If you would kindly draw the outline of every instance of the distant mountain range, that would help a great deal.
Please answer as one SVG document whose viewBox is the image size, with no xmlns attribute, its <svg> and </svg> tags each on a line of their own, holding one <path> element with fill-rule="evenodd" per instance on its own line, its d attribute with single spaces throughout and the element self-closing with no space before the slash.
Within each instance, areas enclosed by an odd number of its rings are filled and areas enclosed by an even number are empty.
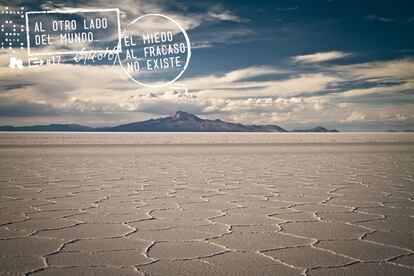
<svg viewBox="0 0 414 276">
<path fill-rule="evenodd" d="M 212 120 L 202 119 L 193 114 L 182 111 L 176 111 L 167 117 L 152 119 L 140 122 L 136 122 L 112 127 L 99 127 L 95 128 L 74 124 L 54 124 L 46 125 L 24 126 L 17 127 L 13 126 L 0 126 L 0 131 L 54 131 L 77 132 L 157 132 L 290 132 L 277 125 L 245 125 L 238 123 L 232 123 L 223 121 L 218 119 Z M 298 129 L 292 131 L 294 132 L 339 132 L 336 129 L 330 130 L 320 126 L 312 129 Z"/>
<path fill-rule="evenodd" d="M 393 130 L 389 130 L 385 132 L 414 132 L 414 130 L 412 129 L 404 129 L 406 130 L 399 131 Z"/>
</svg>

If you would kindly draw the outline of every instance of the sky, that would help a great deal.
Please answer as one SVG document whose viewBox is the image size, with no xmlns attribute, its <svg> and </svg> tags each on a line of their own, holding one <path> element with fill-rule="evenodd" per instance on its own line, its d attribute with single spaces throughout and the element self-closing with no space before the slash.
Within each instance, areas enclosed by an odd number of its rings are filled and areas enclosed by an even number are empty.
<svg viewBox="0 0 414 276">
<path fill-rule="evenodd" d="M 102 63 L 85 65 L 70 62 L 33 68 L 11 69 L 9 65 L 11 56 L 27 61 L 27 49 L 0 49 L 0 125 L 27 125 L 57 123 L 73 123 L 91 126 L 110 126 L 164 116 L 178 110 L 194 113 L 200 117 L 252 124 L 276 124 L 288 129 L 321 126 L 347 131 L 380 131 L 414 129 L 414 2 L 398 0 L 391 1 L 337 0 L 210 1 L 96 0 L 45 1 L 41 0 L 11 1 L 0 0 L 0 10 L 19 10 L 22 6 L 27 11 L 58 10 L 77 8 L 119 8 L 121 12 L 121 29 L 125 28 L 131 21 L 145 14 L 159 13 L 175 19 L 187 31 L 191 44 L 191 57 L 188 67 L 179 80 L 165 87 L 151 88 L 139 85 L 128 78 L 119 64 Z M 0 20 L 5 22 L 6 16 L 0 13 Z M 1 31 L 0 40 L 4 42 L 5 36 Z"/>
</svg>

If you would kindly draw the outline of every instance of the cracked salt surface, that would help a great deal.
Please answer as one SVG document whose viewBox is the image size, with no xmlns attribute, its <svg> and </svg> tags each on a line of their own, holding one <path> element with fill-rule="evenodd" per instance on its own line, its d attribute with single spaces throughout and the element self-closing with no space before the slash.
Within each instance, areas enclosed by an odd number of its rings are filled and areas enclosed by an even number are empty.
<svg viewBox="0 0 414 276">
<path fill-rule="evenodd" d="M 241 145 L 236 144 L 186 145 L 187 135 L 216 140 L 233 134 L 221 134 L 212 138 L 207 134 L 177 134 L 184 140 L 171 145 L 117 146 L 117 136 L 113 134 L 0 134 L 9 145 L 0 144 L 0 273 L 55 275 L 380 275 L 414 275 L 414 151 L 412 146 L 413 136 L 378 136 L 375 140 L 394 141 L 386 144 L 364 143 L 352 143 L 350 136 L 336 134 L 335 139 L 345 141 L 341 145 L 325 144 L 317 139 L 332 139 L 332 136 L 305 136 L 319 141 L 304 145 L 300 143 L 303 136 L 296 134 L 292 136 L 298 143 L 286 147 L 277 143 Z M 48 146 L 49 142 L 66 136 L 76 136 L 79 145 L 70 140 L 72 144 Z M 13 135 L 19 135 L 19 143 L 32 143 L 31 135 L 39 136 L 38 145 L 13 145 Z M 98 143 L 90 146 L 83 145 L 84 135 L 91 135 Z M 111 147 L 97 145 L 102 137 L 114 139 Z M 143 134 L 123 134 L 136 141 L 137 137 L 149 138 Z M 259 141 L 262 134 L 254 134 Z M 236 139 L 243 140 L 243 133 Z"/>
</svg>

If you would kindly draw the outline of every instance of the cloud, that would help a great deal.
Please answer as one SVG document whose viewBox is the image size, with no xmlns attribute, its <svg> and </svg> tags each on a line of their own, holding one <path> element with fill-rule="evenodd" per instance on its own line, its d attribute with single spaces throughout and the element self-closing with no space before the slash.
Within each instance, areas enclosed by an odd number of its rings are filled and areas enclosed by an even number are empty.
<svg viewBox="0 0 414 276">
<path fill-rule="evenodd" d="M 327 89 L 331 85 L 336 83 L 342 81 L 341 77 L 330 74 L 319 73 L 297 74 L 288 70 L 275 67 L 263 66 L 254 66 L 246 68 L 231 71 L 221 75 L 215 74 L 183 79 L 182 82 L 187 85 L 188 89 L 195 92 L 201 97 L 224 98 L 257 97 L 280 97 L 295 96 L 301 94 L 309 94 Z M 267 79 L 272 79 L 281 74 L 289 76 L 282 78 L 278 77 L 278 80 L 259 80 L 266 76 Z"/>
<path fill-rule="evenodd" d="M 9 55 L 4 50 L 0 55 L 1 94 L 0 103 L 0 124 L 31 124 L 35 122 L 44 122 L 77 123 L 91 125 L 111 125 L 147 119 L 168 114 L 176 110 L 184 110 L 213 119 L 217 118 L 237 122 L 264 124 L 272 123 L 281 125 L 288 128 L 321 125 L 338 127 L 338 125 L 352 126 L 369 122 L 385 122 L 409 125 L 414 123 L 414 96 L 409 92 L 414 91 L 414 64 L 412 59 L 393 60 L 344 65 L 328 64 L 324 66 L 295 63 L 287 69 L 273 66 L 255 66 L 228 71 L 220 74 L 208 74 L 195 77 L 182 78 L 179 83 L 187 86 L 189 92 L 178 84 L 163 89 L 149 89 L 138 86 L 127 78 L 118 66 L 90 66 L 63 64 L 31 69 L 12 70 L 7 67 Z M 385 95 L 394 102 L 379 102 L 371 99 Z"/>
<path fill-rule="evenodd" d="M 365 63 L 355 64 L 340 66 L 333 66 L 332 69 L 336 71 L 341 73 L 346 74 L 351 78 L 355 80 L 387 81 L 394 80 L 401 80 L 414 79 L 414 59 L 400 59 L 396 60 L 384 61 L 369 62 Z"/>
<path fill-rule="evenodd" d="M 350 114 L 340 121 L 343 125 L 356 125 L 379 124 L 383 126 L 392 125 L 396 125 L 400 124 L 402 125 L 409 126 L 414 123 L 414 115 L 408 110 L 414 106 L 407 103 L 407 105 L 398 105 L 400 106 L 390 105 L 385 107 L 371 106 L 359 107 L 356 111 L 354 105 L 353 109 Z"/>
<path fill-rule="evenodd" d="M 271 78 L 275 75 L 291 73 L 276 67 L 263 66 L 257 67 L 250 67 L 232 71 L 219 75 L 214 74 L 193 78 L 183 79 L 181 83 L 185 84 L 192 93 L 187 93 L 178 86 L 169 87 L 169 91 L 142 88 L 131 82 L 118 67 L 104 66 L 86 66 L 62 64 L 33 69 L 21 69 L 18 74 L 8 68 L 0 68 L 0 73 L 4 74 L 8 87 L 13 83 L 19 83 L 23 76 L 28 85 L 4 91 L 2 96 L 19 101 L 23 101 L 32 105 L 41 104 L 46 109 L 50 109 L 52 114 L 60 114 L 64 117 L 73 116 L 84 117 L 83 122 L 95 114 L 122 113 L 132 113 L 164 115 L 176 110 L 184 110 L 198 114 L 215 115 L 221 114 L 222 118 L 233 120 L 237 119 L 235 114 L 243 114 L 252 118 L 254 114 L 260 114 L 257 122 L 264 123 L 267 119 L 271 122 L 282 122 L 290 118 L 300 118 L 297 114 L 308 111 L 319 112 L 331 107 L 331 103 L 323 98 L 319 97 L 311 97 L 307 98 L 294 96 L 303 93 L 310 93 L 326 89 L 329 84 L 341 81 L 337 77 L 321 74 L 298 74 L 278 81 L 256 80 L 265 76 Z M 24 106 L 15 105 L 13 109 L 18 114 L 20 109 L 27 109 L 27 116 L 40 116 L 40 112 L 31 112 L 32 108 Z M 314 114 L 308 118 L 316 118 Z"/>
<path fill-rule="evenodd" d="M 240 17 L 235 15 L 228 11 L 214 12 L 216 11 L 210 11 L 208 14 L 211 18 L 216 19 L 223 21 L 229 21 L 238 22 L 240 23 L 242 22 L 246 22 L 250 21 L 248 19 L 244 19 Z"/>
<path fill-rule="evenodd" d="M 254 67 L 250 67 L 236 70 L 226 73 L 223 77 L 219 78 L 224 82 L 232 82 L 241 81 L 250 78 L 260 76 L 276 74 L 285 73 L 286 71 L 279 68 L 266 66 L 252 66 Z"/>
<path fill-rule="evenodd" d="M 196 91 L 189 93 L 177 85 L 170 87 L 168 91 L 142 88 L 129 81 L 119 68 L 107 66 L 86 66 L 62 64 L 34 69 L 23 68 L 17 72 L 4 67 L 0 67 L 0 74 L 4 75 L 8 86 L 12 83 L 18 83 L 23 77 L 29 85 L 17 87 L 2 92 L 2 96 L 10 101 L 0 100 L 1 121 L 14 122 L 22 121 L 10 120 L 10 116 L 19 117 L 25 116 L 31 121 L 40 121 L 39 117 L 50 116 L 50 118 L 60 116 L 60 122 L 74 122 L 86 124 L 92 120 L 94 124 L 107 125 L 109 121 L 107 114 L 124 114 L 123 118 L 133 118 L 134 121 L 146 118 L 143 114 L 164 115 L 176 110 L 183 110 L 208 116 L 218 116 L 223 119 L 236 120 L 238 115 L 253 118 L 256 113 L 258 118 L 252 121 L 259 123 L 284 122 L 290 118 L 297 118 L 298 114 L 309 111 L 316 112 L 329 108 L 330 103 L 321 98 L 285 97 L 280 96 L 275 97 L 273 89 L 278 88 L 292 94 L 299 88 L 300 92 L 321 89 L 327 80 L 323 80 L 324 76 L 300 75 L 280 81 L 255 81 L 257 77 L 269 76 L 288 73 L 288 71 L 273 67 L 252 67 L 231 71 L 221 75 L 209 75 L 197 78 L 192 78 L 182 81 L 189 87 L 197 87 Z M 247 99 L 239 99 L 241 95 L 246 95 Z M 100 114 L 101 121 L 95 118 Z M 141 114 L 134 118 L 132 114 Z M 239 90 L 241 86 L 247 90 Z M 226 98 L 226 93 L 232 94 Z M 261 93 L 263 97 L 256 96 Z M 316 118 L 313 114 L 310 118 Z"/>
<path fill-rule="evenodd" d="M 353 111 L 349 117 L 348 117 L 344 120 L 341 121 L 347 123 L 352 122 L 358 122 L 365 121 L 366 117 L 366 115 L 360 111 Z"/>
<path fill-rule="evenodd" d="M 221 6 L 215 5 L 209 6 L 205 12 L 195 12 L 191 13 L 188 11 L 189 3 L 185 9 L 171 9 L 167 2 L 157 1 L 135 0 L 118 0 L 115 4 L 113 0 L 93 0 L 91 1 L 83 1 L 78 3 L 74 3 L 70 6 L 52 1 L 45 1 L 41 6 L 42 9 L 47 10 L 66 10 L 74 8 L 112 8 L 117 7 L 121 10 L 122 20 L 124 26 L 131 21 L 145 14 L 161 14 L 169 16 L 173 18 L 181 24 L 184 29 L 190 30 L 195 28 L 206 22 L 223 21 L 245 22 L 246 20 L 232 13 Z"/>
<path fill-rule="evenodd" d="M 263 76 L 268 76 L 286 73 L 287 71 L 276 67 L 262 66 L 253 66 L 247 68 L 239 69 L 228 72 L 224 74 L 213 74 L 190 78 L 183 79 L 182 82 L 186 84 L 189 89 L 193 91 L 199 91 L 207 89 L 213 90 L 220 89 L 244 89 L 254 87 L 263 86 L 267 86 L 268 82 L 247 81 L 247 79 L 250 79 Z"/>
<path fill-rule="evenodd" d="M 413 91 L 414 89 L 414 81 L 408 81 L 406 82 L 401 84 L 389 86 L 380 86 L 369 88 L 362 88 L 352 89 L 335 93 L 328 95 L 328 97 L 336 96 L 337 97 L 358 97 L 372 95 L 388 94 L 391 93 L 395 94 L 396 92 L 409 91 Z"/>
<path fill-rule="evenodd" d="M 137 95 L 129 98 L 124 104 L 124 108 L 130 111 L 141 111 L 161 115 L 167 114 L 177 110 L 186 110 L 200 115 L 215 116 L 219 114 L 220 118 L 236 121 L 241 118 L 236 116 L 250 116 L 252 120 L 247 123 L 266 123 L 285 122 L 289 117 L 296 116 L 297 113 L 305 112 L 320 112 L 323 108 L 327 108 L 331 105 L 324 99 L 312 98 L 308 99 L 304 98 L 259 98 L 237 99 L 200 98 L 193 94 L 183 92 L 172 91 L 157 95 L 149 93 Z M 308 118 L 314 118 L 313 115 Z M 256 115 L 256 118 L 252 118 Z"/>
<path fill-rule="evenodd" d="M 338 66 L 333 66 L 327 69 L 334 74 L 340 75 L 348 82 L 365 84 L 369 86 L 368 88 L 362 87 L 358 87 L 350 89 L 340 90 L 328 95 L 328 97 L 352 97 L 371 96 L 384 94 L 398 96 L 397 92 L 414 91 L 414 59 L 398 59 L 400 60 L 380 61 Z M 409 94 L 403 97 L 407 100 L 412 98 Z"/>
<path fill-rule="evenodd" d="M 31 102 L 27 100 L 17 100 L 11 97 L 6 97 L 0 96 L 0 117 L 20 117 L 43 116 L 49 116 L 61 114 L 61 112 L 53 107 L 49 104 L 44 103 L 40 102 Z"/>
<path fill-rule="evenodd" d="M 192 7 L 197 7 L 197 3 L 186 3 L 186 5 L 176 5 L 172 8 L 168 1 L 124 0 L 118 0 L 115 5 L 113 0 L 93 0 L 91 1 L 73 2 L 64 4 L 53 1 L 44 1 L 40 8 L 47 10 L 66 10 L 76 8 L 92 9 L 95 8 L 110 8 L 119 7 L 121 14 L 121 30 L 123 30 L 129 22 L 145 14 L 160 14 L 168 16 L 177 21 L 187 32 L 197 28 L 209 26 L 224 22 L 242 23 L 249 22 L 249 19 L 240 17 L 220 4 L 216 4 L 208 6 L 202 11 L 199 9 L 192 9 Z M 201 32 L 202 35 L 198 40 L 193 34 L 192 39 L 194 49 L 211 47 L 216 43 L 236 43 L 240 38 L 250 34 L 250 30 L 245 27 L 232 26 L 231 29 L 216 30 L 214 34 L 207 32 Z M 170 31 L 177 32 L 178 30 L 174 25 L 172 29 L 164 20 L 162 24 L 156 24 L 156 18 L 148 18 L 139 23 L 147 32 L 164 31 Z M 108 40 L 115 40 L 117 36 L 116 29 L 108 36 Z M 139 30 L 130 29 L 131 33 L 139 32 Z M 111 22 L 111 24 L 116 24 L 116 22 Z M 82 15 L 87 17 L 87 14 Z"/>
<path fill-rule="evenodd" d="M 214 46 L 214 44 L 234 44 L 239 43 L 245 41 L 251 41 L 255 39 L 255 33 L 250 29 L 246 27 L 242 26 L 243 27 L 235 26 L 230 27 L 213 29 L 208 32 L 193 33 L 191 37 L 192 46 L 194 49 L 201 48 L 209 48 Z"/>
<path fill-rule="evenodd" d="M 394 19 L 380 16 L 374 15 L 376 14 L 372 14 L 367 16 L 366 15 L 365 20 L 370 21 L 377 21 L 385 23 L 389 23 L 395 21 Z"/>
<path fill-rule="evenodd" d="M 316 63 L 334 60 L 346 57 L 350 55 L 350 53 L 347 53 L 339 51 L 331 51 L 329 52 L 320 52 L 312 54 L 303 55 L 299 55 L 291 58 L 293 61 L 301 63 Z"/>
<path fill-rule="evenodd" d="M 289 7 L 283 8 L 278 8 L 275 10 L 284 12 L 287 11 L 292 11 L 297 10 L 300 8 L 297 6 L 293 6 Z"/>
</svg>

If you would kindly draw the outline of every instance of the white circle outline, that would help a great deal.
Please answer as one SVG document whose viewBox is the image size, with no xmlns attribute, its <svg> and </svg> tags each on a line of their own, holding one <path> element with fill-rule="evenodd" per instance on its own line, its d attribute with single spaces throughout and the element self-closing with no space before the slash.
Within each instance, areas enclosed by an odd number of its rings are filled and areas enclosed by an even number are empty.
<svg viewBox="0 0 414 276">
<path fill-rule="evenodd" d="M 179 79 L 185 71 L 187 69 L 191 56 L 191 44 L 188 35 L 182 26 L 175 20 L 165 15 L 159 14 L 146 14 L 137 18 L 128 24 L 124 29 L 121 35 L 121 38 L 123 38 L 126 30 L 129 26 L 144 18 L 148 16 L 159 16 L 169 20 L 176 24 L 180 30 L 183 34 L 185 38 L 187 46 L 187 52 L 188 50 L 186 62 L 183 69 L 181 71 L 175 78 L 163 84 L 157 85 L 151 85 L 143 83 L 133 78 L 129 73 L 124 67 L 122 63 L 118 52 L 118 59 L 122 69 L 132 81 L 142 86 L 147 87 L 153 88 L 164 87 L 173 83 Z"/>
</svg>

